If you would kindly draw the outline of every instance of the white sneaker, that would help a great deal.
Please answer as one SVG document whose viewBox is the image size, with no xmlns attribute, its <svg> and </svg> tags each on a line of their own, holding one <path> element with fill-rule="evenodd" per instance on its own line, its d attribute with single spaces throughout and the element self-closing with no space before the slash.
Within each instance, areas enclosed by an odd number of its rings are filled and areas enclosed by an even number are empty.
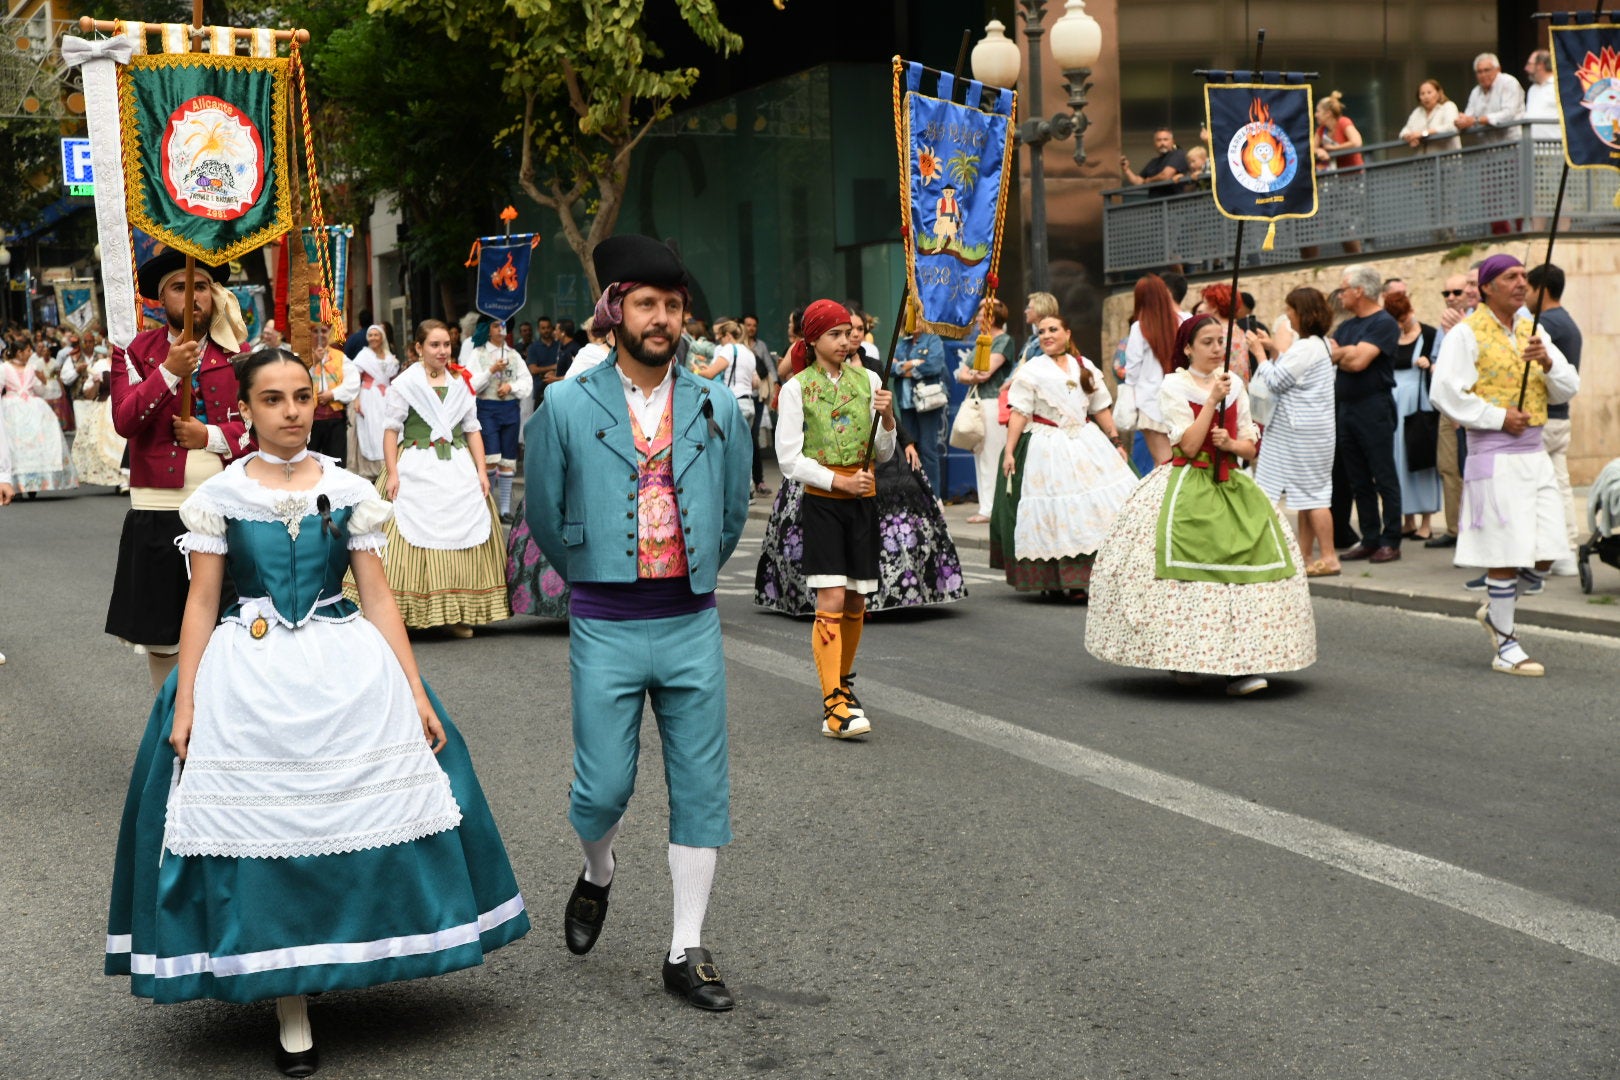
<svg viewBox="0 0 1620 1080">
<path fill-rule="evenodd" d="M 1574 555 L 1568 555 L 1553 562 L 1548 573 L 1553 576 L 1566 577 L 1575 577 L 1578 572 L 1577 561 Z"/>
<path fill-rule="evenodd" d="M 0 652 L 0 665 L 4 665 L 6 662 L 6 658 L 4 654 Z"/>
<path fill-rule="evenodd" d="M 1239 697 L 1249 695 L 1268 688 L 1269 684 L 1265 677 L 1257 675 L 1229 677 L 1226 689 L 1228 696 Z"/>
</svg>

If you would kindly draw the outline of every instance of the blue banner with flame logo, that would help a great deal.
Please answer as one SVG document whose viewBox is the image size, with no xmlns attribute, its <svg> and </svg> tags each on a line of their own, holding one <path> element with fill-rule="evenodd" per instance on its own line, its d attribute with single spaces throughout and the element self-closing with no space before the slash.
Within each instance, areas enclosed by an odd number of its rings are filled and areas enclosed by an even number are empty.
<svg viewBox="0 0 1620 1080">
<path fill-rule="evenodd" d="M 1264 247 L 1270 249 L 1277 219 L 1313 217 L 1319 206 L 1311 146 L 1313 107 L 1310 85 L 1283 81 L 1304 76 L 1260 72 L 1261 81 L 1252 81 L 1256 72 L 1213 73 L 1205 88 L 1205 97 L 1213 190 L 1218 211 L 1228 218 L 1272 222 Z"/>
<path fill-rule="evenodd" d="M 512 236 L 480 238 L 475 253 L 477 268 L 477 285 L 475 306 L 479 312 L 503 322 L 512 318 L 526 304 L 526 286 L 530 268 L 532 247 L 538 240 L 537 234 L 517 234 Z"/>
<path fill-rule="evenodd" d="M 963 95 L 969 104 L 957 104 L 955 78 L 896 58 L 894 62 L 894 95 L 900 170 L 900 194 L 909 281 L 920 329 L 960 339 L 978 324 L 981 299 L 996 286 L 1012 151 L 1015 95 L 1011 90 L 993 90 L 990 102 L 983 109 L 984 89 L 980 82 L 966 82 Z M 920 92 L 924 74 L 937 76 L 936 97 Z"/>
<path fill-rule="evenodd" d="M 1608 23 L 1557 25 L 1550 27 L 1550 41 L 1567 164 L 1575 168 L 1606 167 L 1620 169 L 1620 26 Z"/>
</svg>

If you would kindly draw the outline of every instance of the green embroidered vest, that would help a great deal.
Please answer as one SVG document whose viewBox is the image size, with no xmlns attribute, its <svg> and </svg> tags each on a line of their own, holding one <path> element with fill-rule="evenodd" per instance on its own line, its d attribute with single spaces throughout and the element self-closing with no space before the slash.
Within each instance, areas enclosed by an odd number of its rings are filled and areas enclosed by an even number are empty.
<svg viewBox="0 0 1620 1080">
<path fill-rule="evenodd" d="M 1477 379 L 1473 392 L 1482 399 L 1500 408 L 1518 407 L 1519 390 L 1525 365 L 1521 357 L 1529 342 L 1531 319 L 1516 318 L 1512 340 L 1488 307 L 1482 303 L 1465 321 L 1472 329 L 1478 342 Z M 1539 364 L 1531 364 L 1522 409 L 1530 415 L 1530 426 L 1545 426 L 1548 415 L 1548 394 L 1544 374 Z"/>
<path fill-rule="evenodd" d="M 835 383 L 818 364 L 812 364 L 797 376 L 802 394 L 804 430 L 804 455 L 827 467 L 862 465 L 872 427 L 872 387 L 867 371 L 846 364 Z"/>
</svg>

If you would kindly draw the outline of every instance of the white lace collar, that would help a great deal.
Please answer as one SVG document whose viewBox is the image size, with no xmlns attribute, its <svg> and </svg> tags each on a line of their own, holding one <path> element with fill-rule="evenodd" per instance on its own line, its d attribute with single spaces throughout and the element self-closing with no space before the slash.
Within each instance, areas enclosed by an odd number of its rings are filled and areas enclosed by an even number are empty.
<svg viewBox="0 0 1620 1080">
<path fill-rule="evenodd" d="M 247 474 L 246 463 L 260 455 L 255 452 L 232 462 L 225 470 L 201 484 L 195 495 L 210 508 L 225 517 L 249 521 L 296 521 L 314 513 L 318 495 L 327 495 L 333 510 L 355 506 L 377 495 L 375 489 L 370 483 L 340 467 L 335 459 L 315 452 L 309 455 L 321 465 L 322 475 L 314 486 L 300 492 L 267 487 Z"/>
</svg>

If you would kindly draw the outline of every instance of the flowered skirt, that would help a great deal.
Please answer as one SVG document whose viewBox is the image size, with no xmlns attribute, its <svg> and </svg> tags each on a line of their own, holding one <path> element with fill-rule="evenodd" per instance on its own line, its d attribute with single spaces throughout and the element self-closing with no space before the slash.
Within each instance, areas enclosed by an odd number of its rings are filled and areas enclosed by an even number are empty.
<svg viewBox="0 0 1620 1080">
<path fill-rule="evenodd" d="M 78 482 L 58 415 L 44 399 L 36 395 L 7 394 L 0 398 L 0 407 L 3 411 L 5 437 L 9 440 L 13 481 L 19 492 L 33 492 L 67 490 L 76 487 Z"/>
<path fill-rule="evenodd" d="M 565 580 L 549 563 L 532 537 L 525 515 L 526 499 L 519 502 L 507 542 L 507 589 L 512 613 L 551 618 L 566 619 L 569 614 L 570 590 Z"/>
<path fill-rule="evenodd" d="M 1098 659 L 1129 667 L 1226 675 L 1285 672 L 1305 668 L 1316 661 L 1316 638 L 1310 597 L 1296 540 L 1280 514 L 1270 510 L 1292 558 L 1293 574 L 1282 580 L 1242 584 L 1158 578 L 1156 537 L 1162 508 L 1175 467 L 1165 464 L 1148 475 L 1124 503 L 1098 553 L 1090 584 L 1090 600 L 1084 647 Z"/>
<path fill-rule="evenodd" d="M 880 539 L 878 592 L 868 598 L 867 609 L 877 611 L 950 603 L 967 597 L 958 553 L 925 475 L 909 467 L 900 453 L 878 467 L 876 499 Z M 756 575 L 755 604 L 793 616 L 814 612 L 814 593 L 806 585 L 800 566 L 804 548 L 801 521 L 802 484 L 785 480 L 777 495 L 767 527 Z"/>
<path fill-rule="evenodd" d="M 110 400 L 82 402 L 81 418 L 72 448 L 72 459 L 81 483 L 87 484 L 119 487 L 127 484 L 127 477 L 120 466 L 125 448 L 125 439 L 116 432 L 113 423 Z"/>
</svg>

